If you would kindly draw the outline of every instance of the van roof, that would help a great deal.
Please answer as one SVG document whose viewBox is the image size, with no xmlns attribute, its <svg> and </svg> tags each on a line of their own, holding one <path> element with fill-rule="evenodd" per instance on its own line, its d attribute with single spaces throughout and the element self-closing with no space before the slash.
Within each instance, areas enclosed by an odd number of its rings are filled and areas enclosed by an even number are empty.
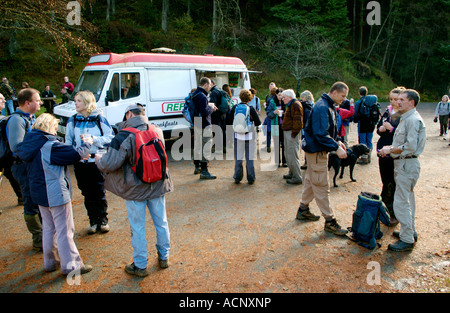
<svg viewBox="0 0 450 313">
<path fill-rule="evenodd" d="M 242 60 L 236 57 L 231 57 L 208 55 L 194 55 L 172 54 L 148 53 L 133 53 L 122 53 L 124 54 L 108 53 L 98 54 L 91 57 L 86 66 L 113 65 L 132 63 L 150 63 L 187 64 L 204 64 L 227 65 L 245 67 L 245 65 Z"/>
</svg>

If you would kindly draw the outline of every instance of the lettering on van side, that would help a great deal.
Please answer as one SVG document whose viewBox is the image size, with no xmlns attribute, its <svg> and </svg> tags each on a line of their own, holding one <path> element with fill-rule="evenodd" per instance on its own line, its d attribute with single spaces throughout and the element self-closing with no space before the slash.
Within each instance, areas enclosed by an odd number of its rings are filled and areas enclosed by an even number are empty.
<svg viewBox="0 0 450 313">
<path fill-rule="evenodd" d="M 180 101 L 182 102 L 166 102 L 162 103 L 162 111 L 164 114 L 181 113 L 183 109 L 184 105 L 184 101 Z"/>
</svg>

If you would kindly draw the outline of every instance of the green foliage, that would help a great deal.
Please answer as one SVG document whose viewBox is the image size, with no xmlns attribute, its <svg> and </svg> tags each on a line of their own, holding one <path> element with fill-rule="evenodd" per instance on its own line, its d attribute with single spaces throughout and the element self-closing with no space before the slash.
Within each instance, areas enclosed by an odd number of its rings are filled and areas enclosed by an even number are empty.
<svg viewBox="0 0 450 313">
<path fill-rule="evenodd" d="M 52 25 L 46 21 L 46 29 L 16 29 L 13 23 L 0 23 L 0 61 L 1 75 L 9 77 L 17 89 L 24 80 L 41 91 L 45 82 L 51 83 L 54 92 L 58 93 L 63 76 L 67 75 L 75 83 L 86 63 L 85 47 L 98 46 L 98 51 L 120 53 L 133 51 L 146 52 L 158 47 L 170 47 L 179 53 L 229 55 L 237 56 L 243 59 L 250 69 L 263 71 L 263 74 L 252 74 L 252 84 L 265 92 L 270 81 L 276 81 L 280 86 L 295 89 L 301 77 L 301 89 L 309 89 L 318 97 L 336 80 L 346 81 L 351 87 L 350 93 L 355 97 L 357 88 L 363 84 L 383 99 L 396 84 L 418 89 L 426 97 L 440 98 L 442 93 L 449 91 L 450 59 L 450 48 L 448 41 L 450 30 L 449 16 L 450 0 L 380 0 L 382 25 L 368 26 L 366 20 L 368 12 L 365 0 L 216 0 L 222 12 L 217 12 L 217 23 L 221 28 L 218 40 L 213 42 L 212 30 L 213 20 L 213 2 L 209 0 L 170 0 L 166 33 L 161 30 L 161 10 L 162 0 L 142 0 L 114 1 L 115 7 L 110 7 L 110 20 L 106 21 L 107 9 L 106 1 L 83 0 L 82 27 L 64 27 L 64 36 L 77 35 L 85 42 L 69 41 L 64 46 L 70 56 L 63 59 L 61 51 L 55 40 L 50 31 Z M 301 74 L 309 65 L 305 56 L 318 37 L 324 37 L 333 46 L 327 51 L 332 55 L 321 63 L 330 74 L 322 75 L 307 75 Z M 273 48 L 286 55 L 282 50 L 293 47 L 289 34 L 279 34 L 279 26 L 288 27 L 292 25 L 301 29 L 313 24 L 318 33 L 302 37 L 297 55 L 303 55 L 303 59 L 295 62 L 295 53 L 290 55 L 291 61 L 274 54 Z M 45 3 L 27 0 L 28 5 L 27 13 L 37 17 L 42 12 L 49 15 L 49 9 L 44 6 L 39 8 L 32 3 Z M 11 11 L 2 4 L 0 11 L 12 22 Z M 65 10 L 59 10 L 57 22 L 64 23 Z M 297 72 L 292 72 L 293 64 L 297 65 Z M 6 1 L 6 5 L 13 5 L 14 1 Z M 27 25 L 25 20 L 16 25 Z"/>
</svg>

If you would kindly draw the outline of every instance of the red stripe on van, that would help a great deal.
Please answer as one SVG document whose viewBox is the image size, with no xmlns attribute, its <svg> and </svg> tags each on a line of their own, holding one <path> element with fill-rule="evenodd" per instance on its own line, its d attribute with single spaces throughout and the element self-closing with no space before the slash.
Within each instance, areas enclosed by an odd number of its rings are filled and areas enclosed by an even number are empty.
<svg viewBox="0 0 450 313">
<path fill-rule="evenodd" d="M 229 57 L 205 55 L 183 55 L 169 54 L 147 53 L 127 53 L 121 54 L 109 53 L 110 57 L 108 61 L 109 62 L 88 63 L 87 66 L 110 65 L 128 63 L 182 63 L 205 64 L 237 65 L 245 66 L 243 62 L 239 58 L 233 57 Z"/>
</svg>

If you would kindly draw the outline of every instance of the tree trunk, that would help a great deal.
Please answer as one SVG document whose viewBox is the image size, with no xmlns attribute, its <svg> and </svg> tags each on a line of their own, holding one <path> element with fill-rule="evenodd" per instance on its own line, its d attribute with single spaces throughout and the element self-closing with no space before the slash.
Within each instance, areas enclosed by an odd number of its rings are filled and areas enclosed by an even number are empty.
<svg viewBox="0 0 450 313">
<path fill-rule="evenodd" d="M 167 32 L 167 20 L 169 8 L 169 0 L 163 0 L 162 5 L 162 22 L 161 26 L 163 31 L 166 32 Z"/>
<path fill-rule="evenodd" d="M 302 79 L 300 78 L 298 79 L 297 80 L 297 85 L 296 94 L 297 98 L 300 98 L 301 90 L 301 81 Z"/>
<path fill-rule="evenodd" d="M 213 14 L 212 31 L 212 38 L 214 43 L 218 42 L 217 41 L 217 0 L 213 0 Z"/>
<path fill-rule="evenodd" d="M 107 0 L 107 5 L 106 16 L 106 20 L 109 21 L 110 19 L 110 14 L 111 0 Z"/>
</svg>

